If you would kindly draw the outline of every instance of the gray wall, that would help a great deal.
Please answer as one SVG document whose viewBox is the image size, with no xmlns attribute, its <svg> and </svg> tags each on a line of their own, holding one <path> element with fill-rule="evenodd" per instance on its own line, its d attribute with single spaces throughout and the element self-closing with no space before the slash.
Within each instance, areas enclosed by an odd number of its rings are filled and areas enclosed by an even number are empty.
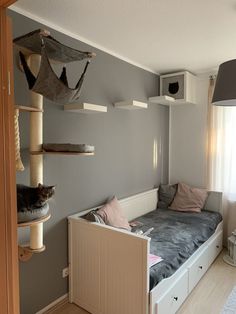
<svg viewBox="0 0 236 314">
<path fill-rule="evenodd" d="M 209 74 L 197 75 L 196 82 L 196 105 L 187 105 L 171 108 L 171 124 L 170 145 L 171 149 L 169 174 L 171 183 L 176 182 L 185 182 L 193 186 L 197 186 L 206 188 L 207 184 L 207 153 L 206 151 L 207 147 L 206 143 L 207 135 L 208 92 L 209 78 Z"/>
<path fill-rule="evenodd" d="M 68 291 L 67 279 L 62 279 L 62 269 L 67 266 L 67 216 L 81 210 L 99 205 L 114 194 L 121 198 L 152 188 L 162 182 L 167 182 L 168 172 L 168 108 L 160 105 L 150 104 L 147 110 L 128 111 L 114 108 L 113 102 L 131 99 L 147 101 L 147 97 L 158 95 L 158 76 L 136 67 L 76 40 L 55 31 L 51 29 L 51 34 L 57 39 L 68 45 L 81 50 L 95 51 L 97 55 L 90 66 L 84 84 L 80 102 L 84 101 L 108 106 L 108 114 L 76 114 L 64 112 L 62 106 L 56 105 L 45 99 L 44 104 L 44 142 L 56 142 L 89 143 L 95 145 L 96 153 L 94 157 L 58 156 L 52 156 L 48 155 L 44 157 L 44 184 L 57 184 L 55 199 L 50 204 L 52 217 L 45 225 L 44 240 L 47 250 L 40 254 L 35 254 L 31 260 L 25 263 L 20 263 L 21 314 L 32 314 L 44 307 Z M 23 159 L 26 169 L 23 173 L 17 173 L 17 181 L 29 185 L 29 158 L 27 150 L 29 139 L 29 118 L 27 113 L 22 113 L 20 117 L 21 139 L 23 149 Z M 13 19 L 14 37 L 24 34 L 44 26 L 15 13 L 9 12 Z M 29 93 L 24 75 L 15 65 L 15 95 L 16 103 L 29 104 Z M 70 83 L 74 85 L 81 72 L 81 66 L 78 62 L 67 67 L 70 73 Z M 158 153 L 158 160 L 156 169 L 153 164 L 153 141 L 157 141 Z M 18 235 L 21 241 L 27 240 L 28 232 L 24 232 Z"/>
</svg>

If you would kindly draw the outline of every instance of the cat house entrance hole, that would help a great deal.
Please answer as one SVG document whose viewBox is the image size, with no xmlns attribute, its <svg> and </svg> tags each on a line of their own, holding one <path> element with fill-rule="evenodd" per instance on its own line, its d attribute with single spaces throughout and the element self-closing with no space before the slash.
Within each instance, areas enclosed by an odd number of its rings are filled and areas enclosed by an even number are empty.
<svg viewBox="0 0 236 314">
<path fill-rule="evenodd" d="M 173 82 L 175 83 L 169 83 L 169 87 L 168 89 L 169 93 L 173 95 L 178 93 L 179 89 L 179 83 L 177 82 Z"/>
</svg>

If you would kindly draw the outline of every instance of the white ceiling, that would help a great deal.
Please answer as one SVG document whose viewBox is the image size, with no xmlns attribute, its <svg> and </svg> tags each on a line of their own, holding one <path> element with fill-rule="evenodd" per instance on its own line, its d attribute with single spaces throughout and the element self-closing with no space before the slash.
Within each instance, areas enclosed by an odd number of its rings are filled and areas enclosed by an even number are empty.
<svg viewBox="0 0 236 314">
<path fill-rule="evenodd" d="M 43 0 L 39 1 L 33 0 L 18 0 L 13 9 L 27 16 L 35 19 L 61 31 L 62 30 L 71 35 L 134 64 L 158 73 L 171 72 L 178 70 L 189 70 L 195 73 L 205 72 L 214 69 L 222 62 L 236 58 L 236 0 Z"/>
</svg>

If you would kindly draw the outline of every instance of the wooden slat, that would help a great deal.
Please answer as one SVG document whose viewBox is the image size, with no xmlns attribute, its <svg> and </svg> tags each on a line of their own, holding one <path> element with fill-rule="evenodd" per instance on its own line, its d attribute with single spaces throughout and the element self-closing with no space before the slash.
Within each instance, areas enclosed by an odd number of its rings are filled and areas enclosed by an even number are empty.
<svg viewBox="0 0 236 314">
<path fill-rule="evenodd" d="M 6 17 L 6 10 L 0 7 L 0 92 L 0 177 L 0 262 L 1 273 L 0 288 L 0 303 L 1 313 L 8 314 L 19 314 L 19 289 L 18 266 L 17 226 L 16 193 L 15 162 L 14 129 L 13 116 L 14 118 L 14 109 L 13 102 L 14 98 L 13 91 L 13 70 L 12 41 L 10 19 Z M 0 4 L 6 6 L 9 1 L 1 1 Z"/>
</svg>

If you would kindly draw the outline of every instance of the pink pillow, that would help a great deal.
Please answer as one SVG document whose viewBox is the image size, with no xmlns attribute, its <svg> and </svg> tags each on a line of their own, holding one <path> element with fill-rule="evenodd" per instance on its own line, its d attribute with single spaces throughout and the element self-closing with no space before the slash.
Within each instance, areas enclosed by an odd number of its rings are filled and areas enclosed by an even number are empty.
<svg viewBox="0 0 236 314">
<path fill-rule="evenodd" d="M 118 228 L 122 228 L 127 230 L 131 230 L 131 226 L 130 228 L 127 218 L 123 215 L 123 213 L 122 209 L 116 197 L 114 197 L 114 198 L 99 209 L 97 210 L 97 214 L 100 215 L 104 222 L 108 225 L 113 226 Z"/>
<path fill-rule="evenodd" d="M 206 190 L 205 189 L 193 188 L 183 183 L 179 183 L 178 186 L 177 192 L 175 196 L 173 201 L 170 206 L 169 209 L 178 211 L 189 212 L 201 212 L 201 210 L 204 206 L 206 199 L 208 195 Z"/>
</svg>

